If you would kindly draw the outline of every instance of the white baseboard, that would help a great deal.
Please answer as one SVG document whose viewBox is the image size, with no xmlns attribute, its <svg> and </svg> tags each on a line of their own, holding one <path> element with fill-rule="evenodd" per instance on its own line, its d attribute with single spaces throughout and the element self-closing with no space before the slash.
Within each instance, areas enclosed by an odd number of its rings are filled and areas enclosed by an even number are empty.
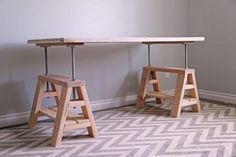
<svg viewBox="0 0 236 157">
<path fill-rule="evenodd" d="M 94 101 L 91 102 L 91 106 L 93 111 L 97 111 L 106 109 L 119 107 L 128 105 L 133 104 L 135 104 L 137 99 L 137 95 L 134 95 L 130 96 L 123 97 L 108 99 L 104 100 Z"/>
<path fill-rule="evenodd" d="M 137 97 L 136 95 L 132 95 L 132 96 L 121 97 L 117 98 L 103 100 L 95 101 L 91 101 L 91 106 L 93 111 L 103 110 L 106 109 L 119 107 L 124 106 L 131 104 L 135 104 Z M 29 118 L 30 114 L 30 110 L 29 112 L 25 112 L 21 113 L 11 114 L 0 116 L 0 127 L 4 127 L 16 125 L 28 123 Z"/>
<path fill-rule="evenodd" d="M 211 91 L 203 90 L 199 89 L 199 97 L 202 98 L 213 100 L 214 100 L 222 102 L 236 104 L 236 95 L 225 93 Z"/>
<path fill-rule="evenodd" d="M 199 97 L 205 99 L 213 100 L 222 102 L 236 104 L 236 95 L 225 93 L 210 91 L 199 89 L 198 88 Z M 174 89 L 170 89 L 172 90 L 166 90 L 166 92 L 170 94 L 174 94 Z"/>
<path fill-rule="evenodd" d="M 130 96 L 123 97 L 108 99 L 104 100 L 94 101 L 91 102 L 92 110 L 95 111 L 124 106 L 131 104 L 135 104 L 137 97 L 137 95 L 134 95 Z M 25 112 L 21 113 L 11 114 L 0 116 L 0 127 L 4 127 L 21 124 L 27 123 L 29 119 L 30 112 Z M 202 98 L 219 101 L 223 102 L 236 104 L 236 95 L 232 95 L 232 94 L 218 92 L 203 90 L 201 90 L 200 88 L 199 93 L 200 98 Z M 173 93 L 174 90 L 168 90 L 165 92 Z"/>
<path fill-rule="evenodd" d="M 16 125 L 21 124 L 27 123 L 29 119 L 30 112 L 21 112 L 23 113 L 19 113 L 4 115 L 0 116 L 0 127 L 4 127 Z"/>
</svg>

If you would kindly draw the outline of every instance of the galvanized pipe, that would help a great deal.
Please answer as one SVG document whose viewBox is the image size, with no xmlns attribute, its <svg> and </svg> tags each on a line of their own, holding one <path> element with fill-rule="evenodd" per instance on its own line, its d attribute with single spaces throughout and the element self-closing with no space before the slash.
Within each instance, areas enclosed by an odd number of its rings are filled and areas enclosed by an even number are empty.
<svg viewBox="0 0 236 157">
<path fill-rule="evenodd" d="M 150 54 L 150 44 L 148 44 L 148 66 L 151 67 Z"/>
<path fill-rule="evenodd" d="M 72 74 L 72 81 L 75 81 L 76 77 L 75 79 L 75 57 L 74 48 L 75 47 L 71 46 L 71 60 Z M 77 99 L 76 98 L 76 92 L 74 87 L 73 86 L 72 92 L 73 100 Z"/>
<path fill-rule="evenodd" d="M 47 48 L 49 47 L 44 47 L 45 55 L 45 75 L 48 75 L 48 57 Z M 50 83 L 46 82 L 46 90 L 48 93 L 49 89 L 49 84 Z"/>
<path fill-rule="evenodd" d="M 188 46 L 185 42 L 184 47 L 185 45 L 185 69 L 189 68 L 188 67 Z"/>
<path fill-rule="evenodd" d="M 74 47 L 71 47 L 71 60 L 72 74 L 72 81 L 76 80 L 75 79 L 75 58 Z"/>
</svg>

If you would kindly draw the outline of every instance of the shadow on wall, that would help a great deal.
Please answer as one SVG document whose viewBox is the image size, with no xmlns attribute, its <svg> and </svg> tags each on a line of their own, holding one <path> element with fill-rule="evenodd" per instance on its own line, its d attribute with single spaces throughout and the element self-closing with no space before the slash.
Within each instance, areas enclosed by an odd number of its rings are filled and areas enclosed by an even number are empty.
<svg viewBox="0 0 236 157">
<path fill-rule="evenodd" d="M 36 73 L 42 73 L 41 64 L 41 57 L 39 53 L 34 53 L 34 49 L 28 47 L 24 44 L 10 44 L 8 45 L 1 45 L 0 48 L 0 107 L 1 105 L 0 115 L 5 115 L 14 113 L 18 113 L 27 112 L 30 110 L 33 98 L 37 76 Z"/>
<path fill-rule="evenodd" d="M 79 48 L 77 51 L 78 52 L 77 56 L 78 60 L 77 77 L 86 81 L 87 88 L 92 101 L 96 100 L 100 100 L 121 97 L 132 95 L 136 94 L 138 86 L 139 81 L 139 75 L 141 72 L 144 60 L 142 56 L 144 54 L 140 48 L 140 44 L 107 44 L 105 45 L 91 45 Z"/>
<path fill-rule="evenodd" d="M 139 76 L 141 72 L 143 64 L 143 53 L 138 44 L 108 44 L 106 45 L 95 45 L 80 47 L 76 48 L 76 74 L 77 78 L 86 80 L 87 89 L 91 101 L 101 100 L 132 95 L 136 94 L 139 82 Z M 4 115 L 8 114 L 26 112 L 30 111 L 32 103 L 38 74 L 44 74 L 44 52 L 42 48 L 37 48 L 34 46 L 29 46 L 25 44 L 11 44 L 9 45 L 0 46 L 0 104 L 2 108 L 0 111 L 0 115 Z M 70 53 L 67 48 L 53 48 L 55 47 L 49 49 L 49 72 L 64 75 L 71 76 Z"/>
<path fill-rule="evenodd" d="M 139 77 L 138 72 L 130 72 L 122 81 L 120 86 L 116 89 L 115 88 L 116 93 L 114 94 L 118 97 L 122 97 L 139 94 L 138 93 L 139 81 Z"/>
<path fill-rule="evenodd" d="M 235 7 L 236 7 L 236 0 L 231 0 L 231 4 Z"/>
<path fill-rule="evenodd" d="M 9 114 L 10 113 L 18 113 L 22 112 L 22 109 L 26 109 L 29 108 L 29 104 L 31 104 L 31 102 L 28 97 L 25 86 L 25 84 L 22 80 L 21 82 L 11 82 L 3 84 L 0 84 L 0 91 L 1 109 L 1 113 Z"/>
</svg>

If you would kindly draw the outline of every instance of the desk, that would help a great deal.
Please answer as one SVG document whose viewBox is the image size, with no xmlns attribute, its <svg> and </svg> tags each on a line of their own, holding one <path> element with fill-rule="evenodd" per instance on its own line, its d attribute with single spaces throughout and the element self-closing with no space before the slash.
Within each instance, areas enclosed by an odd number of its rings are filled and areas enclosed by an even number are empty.
<svg viewBox="0 0 236 157">
<path fill-rule="evenodd" d="M 139 108 L 143 106 L 145 101 L 145 98 L 149 96 L 154 97 L 161 102 L 167 96 L 161 92 L 158 77 L 156 76 L 156 72 L 169 72 L 178 74 L 176 89 L 174 97 L 174 104 L 172 105 L 171 114 L 172 117 L 178 117 L 182 106 L 193 105 L 193 110 L 199 112 L 200 112 L 200 106 L 196 83 L 194 69 L 188 69 L 188 50 L 187 48 L 188 44 L 198 41 L 204 41 L 204 37 L 164 37 L 162 38 L 123 38 L 91 39 L 54 38 L 29 40 L 28 43 L 44 48 L 45 56 L 45 75 L 39 75 L 30 118 L 29 127 L 31 128 L 36 125 L 38 116 L 47 116 L 55 120 L 52 138 L 52 145 L 56 146 L 60 145 L 64 130 L 65 131 L 80 128 L 87 128 L 89 135 L 93 137 L 97 136 L 96 126 L 94 120 L 89 101 L 84 81 L 80 80 L 76 80 L 75 73 L 75 59 L 74 48 L 77 46 L 83 46 L 87 44 L 124 43 L 131 43 L 144 44 L 148 46 L 148 67 L 144 67 L 138 95 L 136 107 Z M 169 68 L 161 68 L 151 67 L 150 58 L 150 46 L 154 44 L 181 44 L 185 46 L 185 69 Z M 48 48 L 55 46 L 65 46 L 70 48 L 71 56 L 71 78 L 67 78 L 55 75 L 48 74 Z M 43 97 L 51 97 L 55 97 L 56 105 L 45 109 L 41 107 Z M 82 117 L 69 112 L 69 108 L 81 107 L 82 111 Z M 147 87 L 148 83 L 152 83 L 154 91 L 152 92 L 147 92 Z M 184 98 L 185 90 L 190 90 L 189 98 Z M 56 87 L 60 85 L 61 91 Z M 44 91 L 44 87 L 46 84 L 46 91 Z M 51 85 L 51 90 L 49 86 L 49 85 Z M 72 100 L 71 97 L 71 92 L 72 94 Z"/>
<path fill-rule="evenodd" d="M 181 44 L 185 46 L 185 69 L 188 69 L 188 44 L 199 41 L 203 41 L 206 39 L 203 37 L 136 37 L 134 38 L 91 38 L 86 39 L 80 38 L 82 39 L 68 38 L 56 38 L 40 39 L 28 40 L 29 45 L 30 44 L 35 44 L 36 46 L 43 47 L 45 52 L 45 75 L 49 74 L 48 73 L 48 56 L 47 58 L 48 47 L 57 46 L 65 46 L 70 48 L 71 50 L 71 79 L 74 80 L 76 79 L 75 74 L 75 60 L 74 47 L 79 46 L 83 46 L 87 44 L 91 44 L 95 43 L 99 44 L 120 43 L 131 43 L 144 44 L 148 46 L 148 67 L 151 67 L 150 57 L 151 59 L 150 50 L 150 46 L 154 44 Z M 73 98 L 75 98 L 75 91 L 73 88 Z M 49 86 L 47 82 L 47 91 L 49 90 Z M 139 106 L 141 105 L 136 105 Z"/>
<path fill-rule="evenodd" d="M 35 44 L 36 46 L 43 47 L 45 52 L 45 75 L 49 74 L 48 73 L 48 59 L 47 55 L 48 51 L 48 47 L 59 46 L 65 46 L 70 48 L 71 50 L 71 79 L 74 80 L 76 79 L 75 74 L 75 60 L 74 47 L 79 46 L 83 46 L 87 44 L 91 44 L 95 43 L 99 44 L 120 43 L 131 43 L 144 44 L 148 46 L 148 67 L 151 67 L 150 57 L 151 59 L 150 50 L 150 46 L 154 44 L 181 44 L 185 46 L 185 69 L 189 68 L 188 67 L 188 44 L 199 41 L 203 41 L 206 39 L 203 37 L 135 37 L 133 38 L 96 38 L 86 39 L 80 38 L 82 39 L 68 38 L 56 38 L 40 39 L 28 40 L 29 45 L 30 44 Z M 73 96 L 75 99 L 75 91 L 73 88 Z M 49 86 L 47 82 L 47 91 L 49 90 Z"/>
<path fill-rule="evenodd" d="M 199 41 L 203 41 L 206 39 L 203 37 L 150 37 L 152 38 L 146 37 L 137 37 L 133 38 L 100 38 L 84 39 L 64 38 L 56 38 L 40 39 L 28 40 L 28 44 L 34 44 L 37 46 L 43 47 L 45 51 L 45 73 L 47 76 L 48 72 L 47 47 L 58 46 L 63 46 L 70 47 L 71 49 L 72 77 L 72 79 L 75 79 L 75 66 L 74 47 L 77 46 L 83 46 L 87 44 L 100 43 L 98 44 L 113 43 L 132 43 L 143 44 L 148 45 L 148 64 L 150 67 L 150 45 L 155 44 L 181 44 L 185 45 L 185 68 L 187 68 L 188 64 L 188 57 L 187 44 Z"/>
</svg>

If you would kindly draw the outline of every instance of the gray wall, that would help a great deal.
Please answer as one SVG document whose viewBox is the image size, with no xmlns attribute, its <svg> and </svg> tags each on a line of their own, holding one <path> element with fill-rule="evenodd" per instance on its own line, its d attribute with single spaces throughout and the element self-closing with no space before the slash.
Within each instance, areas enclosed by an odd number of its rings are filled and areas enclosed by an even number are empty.
<svg viewBox="0 0 236 157">
<path fill-rule="evenodd" d="M 44 55 L 43 50 L 32 45 L 27 45 L 26 40 L 35 38 L 68 37 L 76 38 L 133 37 L 178 36 L 187 36 L 187 0 L 181 0 L 99 0 L 72 0 L 68 1 L 48 0 L 0 0 L 0 104 L 1 106 L 0 115 L 5 115 L 30 111 L 31 106 L 36 83 L 36 75 L 44 73 Z M 140 77 L 142 66 L 147 64 L 146 59 L 147 47 L 139 44 L 109 44 L 101 45 L 89 45 L 82 47 L 76 48 L 76 72 L 77 78 L 86 80 L 88 93 L 91 101 L 101 100 L 127 96 L 136 94 Z M 152 64 L 164 66 L 183 66 L 183 47 L 174 45 L 168 46 L 152 46 Z M 70 56 L 68 48 L 49 48 L 49 68 L 50 72 L 70 76 Z M 173 87 L 173 77 L 166 79 L 162 79 L 164 85 L 163 89 L 169 89 Z"/>
<path fill-rule="evenodd" d="M 188 28 L 189 35 L 196 36 L 206 36 L 206 41 L 202 43 L 191 45 L 191 51 L 190 60 L 191 66 L 195 67 L 197 72 L 198 85 L 200 89 L 203 89 L 208 91 L 212 91 L 225 93 L 236 94 L 236 86 L 235 82 L 236 78 L 236 33 L 236 0 L 190 0 L 189 5 L 189 16 L 188 21 L 189 27 Z"/>
</svg>

